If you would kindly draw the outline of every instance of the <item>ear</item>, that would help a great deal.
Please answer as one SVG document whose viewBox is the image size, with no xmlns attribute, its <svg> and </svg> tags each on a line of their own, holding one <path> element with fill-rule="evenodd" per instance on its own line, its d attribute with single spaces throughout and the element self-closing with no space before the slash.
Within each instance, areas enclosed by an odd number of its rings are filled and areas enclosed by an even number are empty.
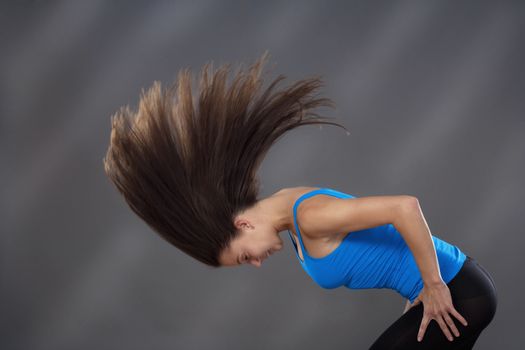
<svg viewBox="0 0 525 350">
<path fill-rule="evenodd" d="M 240 229 L 253 228 L 253 226 L 250 222 L 250 221 L 244 218 L 240 217 L 239 217 L 234 220 L 234 224 L 237 229 Z"/>
</svg>

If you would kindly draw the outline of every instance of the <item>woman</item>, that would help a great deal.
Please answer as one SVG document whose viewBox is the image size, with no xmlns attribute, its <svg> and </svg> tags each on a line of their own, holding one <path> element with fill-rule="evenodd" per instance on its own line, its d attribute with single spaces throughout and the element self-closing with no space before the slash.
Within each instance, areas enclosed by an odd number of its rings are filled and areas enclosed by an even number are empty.
<svg viewBox="0 0 525 350">
<path fill-rule="evenodd" d="M 239 70 L 227 87 L 229 65 L 222 66 L 210 75 L 208 63 L 202 68 L 197 101 L 193 98 L 190 72 L 186 69 L 179 72 L 177 83 L 163 90 L 158 81 L 146 92 L 142 92 L 137 112 L 123 106 L 112 118 L 111 140 L 104 162 L 104 170 L 132 210 L 163 238 L 190 256 L 211 267 L 251 264 L 257 265 L 284 246 L 279 233 L 287 229 L 303 269 L 323 288 L 392 288 L 408 300 L 406 312 L 375 341 L 371 349 L 469 349 L 494 316 L 496 307 L 496 291 L 491 277 L 475 260 L 465 255 L 459 248 L 431 235 L 416 198 L 408 195 L 357 197 L 330 188 L 296 187 L 281 190 L 266 198 L 259 198 L 259 183 L 256 173 L 269 148 L 286 132 L 303 125 L 314 124 L 332 124 L 348 131 L 345 127 L 313 112 L 316 107 L 333 106 L 332 100 L 313 96 L 322 84 L 318 77 L 301 80 L 286 88 L 276 89 L 277 84 L 286 77 L 280 75 L 262 91 L 261 70 L 269 55 L 266 51 L 247 71 Z"/>
</svg>

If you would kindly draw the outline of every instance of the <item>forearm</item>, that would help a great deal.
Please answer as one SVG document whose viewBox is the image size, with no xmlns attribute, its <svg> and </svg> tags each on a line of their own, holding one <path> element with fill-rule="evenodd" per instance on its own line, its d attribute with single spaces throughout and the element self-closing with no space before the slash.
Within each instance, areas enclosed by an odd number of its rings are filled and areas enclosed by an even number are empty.
<svg viewBox="0 0 525 350">
<path fill-rule="evenodd" d="M 435 249 L 431 234 L 416 197 L 409 197 L 406 202 L 400 205 L 399 212 L 393 224 L 400 233 L 411 251 L 413 255 L 422 277 L 423 283 L 429 286 L 435 284 L 443 282 L 440 272 Z"/>
</svg>

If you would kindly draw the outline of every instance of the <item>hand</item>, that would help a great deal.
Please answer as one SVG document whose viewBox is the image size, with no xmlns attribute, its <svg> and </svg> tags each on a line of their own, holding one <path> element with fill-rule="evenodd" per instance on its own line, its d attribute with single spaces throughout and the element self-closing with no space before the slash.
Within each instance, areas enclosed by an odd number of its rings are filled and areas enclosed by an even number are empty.
<svg viewBox="0 0 525 350">
<path fill-rule="evenodd" d="M 449 313 L 459 320 L 467 327 L 467 322 L 453 306 L 451 295 L 448 286 L 443 282 L 429 286 L 425 284 L 422 290 L 411 306 L 414 306 L 422 302 L 424 307 L 424 312 L 422 321 L 419 330 L 417 338 L 419 342 L 422 341 L 424 334 L 429 323 L 433 319 L 437 322 L 448 339 L 452 342 L 453 338 L 447 326 L 448 325 L 457 338 L 459 333 Z"/>
</svg>

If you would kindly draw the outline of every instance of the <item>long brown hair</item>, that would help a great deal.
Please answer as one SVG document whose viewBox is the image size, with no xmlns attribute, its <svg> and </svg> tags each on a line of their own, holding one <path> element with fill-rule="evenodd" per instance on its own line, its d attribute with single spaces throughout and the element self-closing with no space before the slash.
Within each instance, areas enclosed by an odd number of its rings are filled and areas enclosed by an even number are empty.
<svg viewBox="0 0 525 350">
<path fill-rule="evenodd" d="M 111 118 L 111 134 L 109 147 L 103 161 L 105 172 L 133 211 L 164 239 L 187 254 L 209 266 L 220 267 L 219 255 L 239 233 L 233 223 L 235 216 L 257 203 L 259 192 L 258 168 L 272 144 L 286 132 L 299 126 L 310 124 L 332 124 L 348 131 L 345 127 L 313 112 L 314 108 L 322 106 L 334 107 L 333 100 L 312 96 L 323 85 L 319 77 L 300 80 L 286 88 L 276 89 L 277 84 L 286 77 L 282 74 L 275 78 L 266 89 L 262 90 L 261 71 L 269 56 L 267 51 L 244 72 L 241 67 L 227 88 L 230 64 L 223 65 L 210 76 L 208 62 L 201 70 L 197 102 L 192 98 L 191 73 L 187 68 L 179 70 L 177 81 L 164 90 L 157 80 L 145 93 L 142 89 L 137 112 L 131 110 L 129 106 L 122 106 Z"/>
</svg>

